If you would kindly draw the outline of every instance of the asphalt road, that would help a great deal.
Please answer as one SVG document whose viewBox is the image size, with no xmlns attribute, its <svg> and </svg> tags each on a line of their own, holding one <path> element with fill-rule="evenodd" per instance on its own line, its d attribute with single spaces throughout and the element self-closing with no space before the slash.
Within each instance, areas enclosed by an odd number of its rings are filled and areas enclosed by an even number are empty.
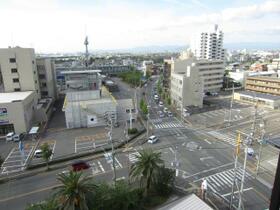
<svg viewBox="0 0 280 210">
<path fill-rule="evenodd" d="M 163 109 L 163 107 L 159 107 L 153 99 L 153 87 L 155 86 L 156 79 L 147 84 L 145 95 L 150 103 L 150 110 L 149 135 L 153 134 L 159 137 L 159 141 L 153 145 L 146 142 L 147 137 L 143 137 L 144 144 L 136 144 L 116 155 L 117 169 L 117 178 L 122 179 L 128 178 L 129 166 L 136 161 L 134 154 L 138 154 L 140 150 L 148 148 L 158 151 L 160 151 L 167 167 L 173 168 L 178 170 L 178 175 L 176 179 L 176 184 L 182 188 L 190 186 L 190 185 L 199 189 L 202 179 L 207 179 L 209 187 L 209 193 L 213 193 L 217 195 L 226 202 L 230 200 L 232 180 L 234 173 L 234 159 L 233 155 L 236 142 L 235 138 L 236 130 L 241 129 L 248 129 L 253 124 L 249 121 L 244 119 L 235 120 L 230 127 L 198 128 L 182 122 L 175 117 L 169 117 L 159 118 L 158 111 Z M 30 177 L 1 184 L 0 191 L 0 209 L 23 209 L 26 204 L 32 202 L 39 201 L 44 198 L 52 192 L 53 187 L 57 185 L 56 177 L 59 172 L 69 169 L 69 166 L 63 169 L 47 172 Z M 245 175 L 243 202 L 245 209 L 258 209 L 262 210 L 268 208 L 271 189 L 271 184 L 262 179 L 254 174 L 254 157 L 248 157 L 248 162 L 245 173 L 242 168 L 244 155 L 242 152 L 239 159 L 238 167 L 236 172 L 239 186 L 243 171 Z M 112 182 L 113 175 L 112 170 L 112 163 L 104 157 L 89 162 L 92 167 L 87 173 L 93 175 L 95 180 L 100 181 Z M 277 132 L 272 122 L 279 119 L 277 113 L 266 113 L 267 122 L 271 124 L 268 132 Z M 234 205 L 237 205 L 238 198 L 237 187 L 235 191 Z M 216 119 L 210 115 L 205 120 Z M 140 100 L 141 95 L 141 91 L 136 91 Z M 266 151 L 265 156 L 269 156 L 269 151 Z M 242 108 L 236 105 L 236 109 Z M 244 110 L 244 114 L 249 111 Z"/>
</svg>

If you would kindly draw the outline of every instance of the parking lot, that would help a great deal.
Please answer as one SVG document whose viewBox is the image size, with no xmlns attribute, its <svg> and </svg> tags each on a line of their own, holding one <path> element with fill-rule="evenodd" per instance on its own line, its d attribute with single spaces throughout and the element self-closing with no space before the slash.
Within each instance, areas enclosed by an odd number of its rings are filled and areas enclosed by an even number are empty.
<svg viewBox="0 0 280 210">
<path fill-rule="evenodd" d="M 4 161 L 1 168 L 1 174 L 7 174 L 16 172 L 24 170 L 26 167 L 27 162 L 30 156 L 35 145 L 35 142 L 32 142 L 28 143 L 24 143 L 23 148 L 24 148 L 23 151 L 20 151 L 19 146 L 18 144 L 13 144 L 15 145 L 11 150 Z"/>
<path fill-rule="evenodd" d="M 79 136 L 75 138 L 75 153 L 82 152 L 82 151 L 95 150 L 96 148 L 104 146 L 108 144 L 108 137 L 106 133 L 98 133 L 98 134 L 82 136 Z"/>
<path fill-rule="evenodd" d="M 56 140 L 52 139 L 50 139 L 41 141 L 40 142 L 37 147 L 36 149 L 40 149 L 40 148 L 43 144 L 47 143 L 52 151 L 52 156 L 51 154 L 50 161 L 54 158 L 53 157 L 54 153 L 56 144 Z M 44 159 L 41 157 L 35 157 L 33 156 L 32 164 L 33 163 L 39 163 L 44 162 Z"/>
</svg>

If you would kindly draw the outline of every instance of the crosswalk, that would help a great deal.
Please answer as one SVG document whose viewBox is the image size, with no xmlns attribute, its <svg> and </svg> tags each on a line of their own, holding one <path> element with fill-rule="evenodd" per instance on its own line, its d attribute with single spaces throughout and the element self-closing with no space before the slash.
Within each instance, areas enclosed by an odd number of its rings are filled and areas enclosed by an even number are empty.
<svg viewBox="0 0 280 210">
<path fill-rule="evenodd" d="M 216 131 L 208 131 L 210 132 L 206 132 L 216 138 L 225 142 L 231 145 L 236 146 L 237 144 L 236 140 L 234 136 L 227 135 L 222 133 L 220 133 Z"/>
<path fill-rule="evenodd" d="M 159 129 L 174 128 L 180 128 L 185 127 L 183 123 L 179 121 L 173 121 L 165 122 L 160 119 L 152 119 L 151 121 L 153 125 L 156 128 L 154 129 Z"/>
<path fill-rule="evenodd" d="M 232 186 L 234 175 L 234 169 L 230 169 L 228 170 L 211 175 L 195 181 L 196 182 L 203 181 L 201 180 L 206 179 L 208 184 L 209 189 L 217 193 L 224 193 L 229 192 Z M 236 179 L 238 184 L 240 185 L 243 173 L 243 169 L 239 167 L 236 171 Z M 249 172 L 245 171 L 245 178 L 244 182 L 246 183 L 248 180 L 253 178 L 253 177 Z"/>
<path fill-rule="evenodd" d="M 131 163 L 133 163 L 137 162 L 138 158 L 136 157 L 141 154 L 140 153 L 136 151 L 137 152 L 130 153 L 128 154 L 128 158 Z"/>
</svg>

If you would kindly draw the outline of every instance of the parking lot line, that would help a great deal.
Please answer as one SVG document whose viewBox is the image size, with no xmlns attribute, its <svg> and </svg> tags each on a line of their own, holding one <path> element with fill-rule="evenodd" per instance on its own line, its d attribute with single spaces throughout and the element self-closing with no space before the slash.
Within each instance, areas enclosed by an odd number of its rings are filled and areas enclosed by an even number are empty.
<svg viewBox="0 0 280 210">
<path fill-rule="evenodd" d="M 100 168 L 104 173 L 105 171 L 100 161 L 98 161 L 98 164 Z"/>
</svg>

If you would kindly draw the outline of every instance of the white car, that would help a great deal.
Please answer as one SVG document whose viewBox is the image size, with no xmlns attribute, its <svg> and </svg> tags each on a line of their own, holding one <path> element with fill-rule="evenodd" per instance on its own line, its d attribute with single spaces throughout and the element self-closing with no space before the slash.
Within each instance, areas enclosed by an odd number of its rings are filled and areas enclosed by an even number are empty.
<svg viewBox="0 0 280 210">
<path fill-rule="evenodd" d="M 41 149 L 37 149 L 36 151 L 35 149 L 34 156 L 34 157 L 39 158 L 43 157 L 42 156 L 42 150 Z"/>
<path fill-rule="evenodd" d="M 253 148 L 249 148 L 247 149 L 247 153 L 249 156 L 253 156 L 254 154 L 254 149 Z"/>
<path fill-rule="evenodd" d="M 12 141 L 15 134 L 14 132 L 11 132 L 7 134 L 6 137 L 6 141 Z"/>
<path fill-rule="evenodd" d="M 159 96 L 158 95 L 154 95 L 154 100 L 158 100 L 159 98 Z"/>
<path fill-rule="evenodd" d="M 158 137 L 157 137 L 153 135 L 149 137 L 148 142 L 148 143 L 153 144 L 157 142 L 159 140 Z"/>
<path fill-rule="evenodd" d="M 162 101 L 160 101 L 159 104 L 160 108 L 161 107 L 164 105 Z"/>
<path fill-rule="evenodd" d="M 166 106 L 163 111 L 165 113 L 169 112 L 168 111 L 168 108 Z"/>
</svg>

